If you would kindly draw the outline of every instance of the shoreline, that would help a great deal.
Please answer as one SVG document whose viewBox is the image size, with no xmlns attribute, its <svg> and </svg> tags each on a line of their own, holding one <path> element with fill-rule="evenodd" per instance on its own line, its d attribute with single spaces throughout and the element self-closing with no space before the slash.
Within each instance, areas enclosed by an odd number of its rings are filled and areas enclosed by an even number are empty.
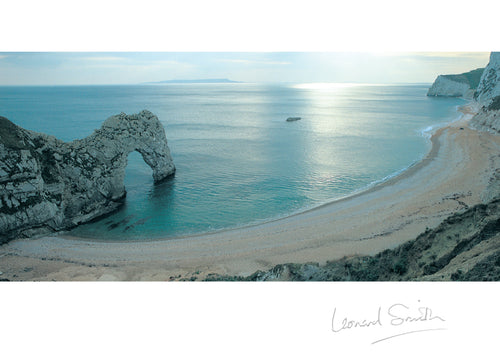
<svg viewBox="0 0 500 359">
<path fill-rule="evenodd" d="M 166 241 L 181 240 L 220 234 L 222 233 L 243 230 L 247 230 L 302 215 L 340 202 L 349 200 L 377 190 L 406 177 L 416 171 L 430 161 L 437 155 L 440 145 L 435 136 L 445 127 L 441 127 L 435 129 L 430 137 L 431 149 L 424 157 L 405 168 L 385 177 L 351 193 L 308 208 L 299 209 L 295 212 L 276 218 L 267 219 L 260 222 L 251 224 L 205 232 L 168 237 L 164 237 L 143 239 L 116 240 L 74 236 L 63 231 L 52 235 L 41 236 L 39 239 L 55 237 L 62 238 L 67 240 L 82 241 L 92 243 L 145 243 L 161 241 Z M 452 122 L 463 120 L 461 118 Z"/>
<path fill-rule="evenodd" d="M 427 228 L 434 227 L 451 214 L 482 202 L 487 194 L 488 180 L 500 164 L 497 154 L 500 147 L 498 136 L 470 129 L 466 126 L 474 111 L 469 104 L 458 109 L 464 114 L 458 119 L 435 130 L 431 137 L 431 149 L 425 157 L 397 175 L 359 192 L 285 217 L 247 226 L 190 236 L 142 241 L 99 241 L 62 235 L 12 241 L 0 247 L 0 271 L 8 280 L 174 280 L 186 278 L 202 279 L 211 273 L 234 275 L 249 275 L 256 271 L 269 269 L 277 264 L 315 262 L 319 263 L 356 255 L 371 255 L 413 239 Z M 482 174 L 476 179 L 473 174 Z"/>
<path fill-rule="evenodd" d="M 59 237 L 69 240 L 106 243 L 144 243 L 162 241 L 180 240 L 218 234 L 228 232 L 249 229 L 294 217 L 334 204 L 354 198 L 377 190 L 383 187 L 406 177 L 410 175 L 421 167 L 426 165 L 430 161 L 437 155 L 440 146 L 439 142 L 435 136 L 439 137 L 441 131 L 454 122 L 470 120 L 462 118 L 468 114 L 473 115 L 473 112 L 466 113 L 457 108 L 457 112 L 463 113 L 459 117 L 443 126 L 432 129 L 429 137 L 430 149 L 422 159 L 416 161 L 408 166 L 389 175 L 379 180 L 377 180 L 353 192 L 343 196 L 329 200 L 323 203 L 300 209 L 295 212 L 275 218 L 266 219 L 258 222 L 234 227 L 218 229 L 218 230 L 168 237 L 164 237 L 145 239 L 136 239 L 118 240 L 73 236 L 67 232 L 60 232 L 53 235 L 46 235 L 39 238 L 54 237 Z M 468 107 L 468 104 L 458 107 Z"/>
</svg>

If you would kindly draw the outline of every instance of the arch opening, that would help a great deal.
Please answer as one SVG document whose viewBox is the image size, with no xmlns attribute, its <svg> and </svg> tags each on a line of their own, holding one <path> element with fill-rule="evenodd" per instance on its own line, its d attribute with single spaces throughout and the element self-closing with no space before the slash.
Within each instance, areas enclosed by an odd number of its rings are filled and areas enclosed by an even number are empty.
<svg viewBox="0 0 500 359">
<path fill-rule="evenodd" d="M 151 167 L 146 163 L 142 155 L 137 151 L 131 151 L 127 157 L 127 165 L 125 169 L 124 185 L 127 192 L 127 198 L 134 195 L 134 194 L 148 192 L 154 184 Z"/>
</svg>

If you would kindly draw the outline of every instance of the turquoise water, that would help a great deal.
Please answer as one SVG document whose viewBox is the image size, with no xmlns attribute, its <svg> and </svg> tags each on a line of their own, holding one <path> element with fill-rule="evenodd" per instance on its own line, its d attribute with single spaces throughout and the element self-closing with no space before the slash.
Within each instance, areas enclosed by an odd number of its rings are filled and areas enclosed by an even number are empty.
<svg viewBox="0 0 500 359">
<path fill-rule="evenodd" d="M 172 237 L 236 227 L 282 217 L 352 193 L 403 170 L 423 157 L 430 148 L 424 131 L 457 118 L 456 106 L 463 104 L 464 100 L 449 98 L 430 98 L 425 95 L 430 84 L 414 85 L 285 84 L 279 85 L 245 84 L 185 84 L 169 85 L 18 87 L 0 87 L 0 114 L 22 127 L 50 134 L 67 141 L 88 136 L 108 117 L 121 112 L 134 113 L 147 109 L 156 114 L 164 125 L 177 172 L 175 178 L 154 186 L 150 170 L 137 152 L 130 155 L 126 176 L 127 200 L 121 210 L 95 223 L 80 226 L 71 232 L 78 236 L 121 240 Z M 286 117 L 301 116 L 302 121 L 286 122 Z"/>
</svg>

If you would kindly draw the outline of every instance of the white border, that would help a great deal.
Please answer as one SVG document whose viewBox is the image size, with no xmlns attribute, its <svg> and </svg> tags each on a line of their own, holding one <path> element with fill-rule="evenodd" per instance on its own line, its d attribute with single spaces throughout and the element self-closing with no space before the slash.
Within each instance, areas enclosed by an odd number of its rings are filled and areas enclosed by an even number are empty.
<svg viewBox="0 0 500 359">
<path fill-rule="evenodd" d="M 0 5 L 2 16 L 2 36 L 0 47 L 2 51 L 465 51 L 487 51 L 498 50 L 497 4 L 490 0 L 463 1 L 439 0 L 422 0 L 415 2 L 392 0 L 341 0 L 257 0 L 251 1 L 217 0 L 208 1 L 194 0 L 173 1 L 147 0 L 138 1 L 122 0 L 89 0 L 84 2 L 19 0 L 4 2 Z"/>
<path fill-rule="evenodd" d="M 499 284 L 455 283 L 277 283 L 273 284 L 219 283 L 176 284 L 170 283 L 0 283 L 0 301 L 3 312 L 0 327 L 1 349 L 6 358 L 27 357 L 74 358 L 201 357 L 233 358 L 238 357 L 337 357 L 341 355 L 392 358 L 390 357 L 487 356 L 497 352 L 495 323 L 500 319 L 497 303 Z M 498 10 L 494 1 L 428 1 L 410 2 L 387 0 L 376 1 L 206 1 L 111 1 L 95 0 L 83 2 L 18 0 L 1 3 L 2 25 L 1 51 L 423 51 L 498 51 Z M 332 335 L 329 325 L 333 309 L 338 306 L 352 315 L 368 313 L 375 307 L 401 301 L 410 302 L 421 299 L 448 318 L 448 331 L 397 338 L 376 348 L 370 344 L 370 334 L 345 335 L 341 341 Z"/>
</svg>

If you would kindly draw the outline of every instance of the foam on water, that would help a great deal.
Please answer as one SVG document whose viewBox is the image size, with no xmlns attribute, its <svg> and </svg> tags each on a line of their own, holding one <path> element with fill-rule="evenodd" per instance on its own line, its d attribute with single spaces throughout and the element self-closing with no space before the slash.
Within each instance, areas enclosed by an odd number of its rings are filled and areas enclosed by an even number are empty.
<svg viewBox="0 0 500 359">
<path fill-rule="evenodd" d="M 460 109 L 461 105 L 456 105 L 455 107 L 456 117 L 453 117 L 450 121 L 449 119 L 446 121 L 433 124 L 428 126 L 423 129 L 419 130 L 420 135 L 426 139 L 430 139 L 435 133 L 438 129 L 446 126 L 452 123 L 460 120 L 463 118 L 463 114 L 459 112 L 459 107 Z"/>
</svg>

